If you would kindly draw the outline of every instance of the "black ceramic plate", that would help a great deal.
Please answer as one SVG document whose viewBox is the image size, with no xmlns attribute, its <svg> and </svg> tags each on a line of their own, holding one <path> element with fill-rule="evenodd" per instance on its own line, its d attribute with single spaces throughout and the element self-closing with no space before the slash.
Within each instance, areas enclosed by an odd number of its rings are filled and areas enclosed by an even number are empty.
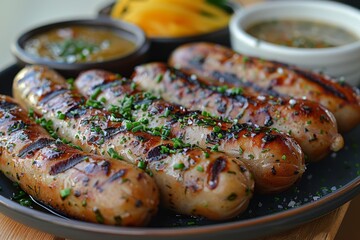
<svg viewBox="0 0 360 240">
<path fill-rule="evenodd" d="M 281 194 L 266 196 L 255 196 L 246 212 L 237 218 L 224 222 L 217 222 L 177 215 L 172 213 L 161 211 L 148 227 L 142 228 L 114 227 L 88 223 L 67 219 L 33 202 L 33 208 L 23 207 L 12 199 L 13 194 L 20 190 L 0 173 L 0 211 L 14 219 L 29 226 L 63 237 L 74 239 L 129 239 L 140 239 L 144 240 L 155 239 L 188 239 L 192 238 L 209 240 L 214 239 L 249 239 L 264 236 L 291 228 L 314 219 L 335 209 L 356 196 L 360 191 L 360 127 L 345 135 L 346 147 L 337 154 L 332 154 L 322 161 L 318 163 L 308 165 L 307 170 L 301 181 L 289 190 Z M 19 69 L 14 65 L 0 72 L 0 94 L 11 95 L 11 89 L 12 79 Z"/>
</svg>

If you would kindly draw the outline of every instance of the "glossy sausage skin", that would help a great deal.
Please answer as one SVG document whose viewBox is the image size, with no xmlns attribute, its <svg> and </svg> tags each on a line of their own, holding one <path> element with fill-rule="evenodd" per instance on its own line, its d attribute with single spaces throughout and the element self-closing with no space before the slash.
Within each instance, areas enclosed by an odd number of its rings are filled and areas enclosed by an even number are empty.
<svg viewBox="0 0 360 240">
<path fill-rule="evenodd" d="M 97 99 L 105 98 L 106 102 L 104 104 L 106 108 L 113 109 L 120 111 L 131 102 L 131 118 L 136 121 L 146 121 L 146 127 L 150 129 L 161 128 L 165 126 L 170 130 L 169 138 L 177 138 L 187 144 L 196 145 L 204 149 L 210 149 L 217 147 L 219 151 L 242 160 L 254 175 L 256 191 L 263 193 L 271 193 L 283 191 L 294 184 L 301 176 L 305 169 L 303 154 L 299 146 L 292 138 L 268 128 L 260 127 L 249 124 L 234 124 L 208 116 L 203 116 L 199 111 L 189 111 L 178 105 L 169 103 L 157 98 L 149 98 L 147 92 L 140 91 L 132 81 L 127 79 L 118 79 L 116 74 L 98 70 L 89 70 L 79 75 L 74 84 L 76 89 L 83 95 L 88 98 L 97 93 Z"/>
<path fill-rule="evenodd" d="M 278 98 L 266 96 L 249 96 L 235 92 L 231 89 L 226 91 L 222 89 L 213 88 L 200 83 L 193 77 L 161 63 L 151 63 L 137 67 L 133 75 L 133 79 L 141 88 L 162 96 L 165 100 L 182 105 L 192 110 L 199 110 L 206 111 L 224 118 L 237 119 L 239 123 L 244 123 L 251 122 L 258 125 L 275 128 L 292 136 L 299 144 L 310 162 L 322 159 L 331 151 L 337 151 L 343 147 L 343 138 L 337 131 L 336 121 L 333 115 L 326 109 L 314 102 L 305 100 L 297 100 L 286 98 Z M 154 81 L 159 75 L 163 76 L 161 81 Z"/>
<path fill-rule="evenodd" d="M 277 96 L 291 96 L 295 98 L 305 98 L 320 103 L 334 114 L 340 132 L 348 131 L 357 126 L 360 122 L 360 93 L 358 89 L 342 82 L 337 82 L 327 76 L 295 67 L 276 62 L 262 60 L 262 59 L 245 56 L 234 52 L 228 48 L 210 43 L 195 43 L 185 45 L 180 47 L 174 51 L 169 61 L 171 65 L 179 68 L 189 74 L 195 74 L 206 81 L 209 85 L 226 85 L 230 87 L 242 87 L 245 92 L 253 94 L 267 94 Z"/>
<path fill-rule="evenodd" d="M 27 112 L 19 107 L 17 103 L 9 97 L 0 95 L 0 168 L 5 175 L 13 181 L 18 183 L 24 191 L 43 203 L 71 217 L 86 221 L 115 225 L 130 226 L 141 226 L 147 224 L 152 216 L 156 214 L 159 201 L 159 192 L 154 180 L 143 171 L 127 163 L 83 152 L 53 139 L 45 130 L 30 119 Z M 68 194 L 61 194 L 67 188 Z"/>
<path fill-rule="evenodd" d="M 53 122 L 53 127 L 58 135 L 81 147 L 84 151 L 104 155 L 110 155 L 115 158 L 122 159 L 139 166 L 146 166 L 151 171 L 160 190 L 162 206 L 182 214 L 197 215 L 216 220 L 220 220 L 233 217 L 245 210 L 252 195 L 254 184 L 250 173 L 242 162 L 234 158 L 229 157 L 221 153 L 210 153 L 208 158 L 203 150 L 196 148 L 183 148 L 175 149 L 172 141 L 162 139 L 158 136 L 153 136 L 143 131 L 133 129 L 129 130 L 128 125 L 117 116 L 115 117 L 105 110 L 86 107 L 83 103 L 83 98 L 67 88 L 65 80 L 55 72 L 45 67 L 38 66 L 24 68 L 16 77 L 14 83 L 13 93 L 25 106 L 33 108 L 36 113 Z M 63 117 L 58 118 L 59 112 L 64 113 Z"/>
</svg>

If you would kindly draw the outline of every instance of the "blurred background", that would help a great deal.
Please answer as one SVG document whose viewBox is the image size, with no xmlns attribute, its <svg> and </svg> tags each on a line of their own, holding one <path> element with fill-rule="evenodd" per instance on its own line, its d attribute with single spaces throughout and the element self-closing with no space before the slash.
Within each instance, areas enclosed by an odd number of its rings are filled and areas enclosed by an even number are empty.
<svg viewBox="0 0 360 240">
<path fill-rule="evenodd" d="M 11 53 L 10 48 L 11 43 L 24 31 L 34 27 L 45 23 L 73 18 L 95 17 L 98 9 L 114 1 L 110 0 L 78 0 L 74 1 L 68 0 L 44 0 L 1 0 L 0 5 L 0 29 L 1 33 L 0 42 L 0 70 L 5 68 L 15 62 L 15 60 Z M 359 196 L 353 200 L 337 235 L 336 240 L 360 239 L 360 232 L 359 223 L 360 219 L 359 215 L 360 211 L 360 196 Z M 360 8 L 360 0 L 344 0 L 339 2 L 341 2 Z M 239 0 L 245 5 L 261 2 L 261 0 Z"/>
</svg>

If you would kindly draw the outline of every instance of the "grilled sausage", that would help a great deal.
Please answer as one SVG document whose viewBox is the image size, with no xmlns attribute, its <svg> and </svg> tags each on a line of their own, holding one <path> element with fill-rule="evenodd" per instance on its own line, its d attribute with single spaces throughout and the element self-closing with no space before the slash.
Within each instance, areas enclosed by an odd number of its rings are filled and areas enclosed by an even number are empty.
<svg viewBox="0 0 360 240">
<path fill-rule="evenodd" d="M 0 95 L 0 168 L 13 182 L 18 182 L 22 189 L 39 201 L 69 216 L 82 220 L 107 224 L 129 226 L 138 226 L 145 225 L 157 211 L 159 200 L 158 189 L 153 179 L 143 171 L 125 162 L 119 161 L 86 153 L 54 140 L 46 131 L 29 118 L 28 113 L 19 107 L 17 103 L 9 97 Z"/>
<path fill-rule="evenodd" d="M 303 154 L 298 144 L 291 138 L 268 128 L 260 127 L 249 124 L 234 124 L 204 115 L 197 111 L 189 111 L 182 107 L 164 101 L 138 89 L 131 80 L 118 78 L 115 74 L 109 72 L 97 70 L 90 70 L 81 74 L 75 81 L 74 87 L 87 98 L 94 96 L 98 99 L 106 99 L 104 106 L 116 113 L 120 112 L 130 120 L 141 122 L 151 132 L 160 134 L 160 129 L 166 128 L 170 130 L 168 138 L 188 144 L 197 145 L 202 148 L 213 149 L 217 148 L 219 151 L 242 160 L 254 175 L 255 185 L 257 192 L 270 193 L 283 191 L 295 183 L 301 176 L 305 169 Z"/>
<path fill-rule="evenodd" d="M 25 106 L 33 108 L 36 113 L 52 121 L 54 132 L 60 136 L 69 140 L 86 151 L 103 155 L 109 154 L 113 158 L 123 159 L 141 167 L 145 165 L 152 171 L 155 180 L 160 190 L 162 205 L 179 213 L 203 216 L 210 219 L 219 220 L 234 217 L 246 209 L 253 191 L 254 184 L 250 173 L 242 162 L 234 158 L 229 157 L 221 153 L 215 153 L 205 152 L 198 148 L 176 148 L 171 140 L 163 140 L 158 136 L 153 136 L 139 129 L 135 123 L 124 121 L 104 110 L 96 109 L 96 101 L 86 101 L 94 107 L 86 107 L 82 98 L 72 91 L 68 89 L 64 80 L 61 76 L 46 67 L 32 66 L 24 69 L 16 76 L 13 88 L 13 93 Z"/>
<path fill-rule="evenodd" d="M 225 85 L 233 87 L 242 87 L 245 92 L 253 94 L 269 94 L 275 96 L 291 96 L 295 98 L 305 98 L 317 102 L 321 104 L 333 113 L 337 121 L 340 132 L 348 131 L 356 126 L 360 123 L 360 93 L 358 89 L 342 82 L 337 82 L 324 75 L 313 72 L 303 70 L 294 66 L 285 65 L 285 64 L 241 55 L 225 47 L 209 43 L 186 44 L 174 51 L 169 61 L 171 65 L 179 68 L 189 74 L 197 74 L 199 78 L 206 79 L 207 83 L 211 85 Z"/>
<path fill-rule="evenodd" d="M 236 119 L 241 123 L 251 122 L 258 125 L 263 126 L 272 127 L 289 134 L 297 141 L 310 161 L 316 161 L 321 159 L 328 154 L 330 150 L 337 151 L 342 148 L 344 143 L 342 137 L 337 131 L 336 121 L 333 115 L 327 110 L 320 105 L 314 102 L 305 100 L 269 97 L 267 96 L 247 96 L 240 93 L 235 89 L 225 89 L 221 87 L 216 88 L 203 85 L 193 77 L 161 63 L 151 63 L 137 67 L 133 76 L 133 80 L 142 88 L 160 95 L 166 100 L 180 104 L 192 110 L 203 110 L 222 117 L 232 119 Z M 158 76 L 162 76 L 161 81 L 156 81 Z"/>
</svg>

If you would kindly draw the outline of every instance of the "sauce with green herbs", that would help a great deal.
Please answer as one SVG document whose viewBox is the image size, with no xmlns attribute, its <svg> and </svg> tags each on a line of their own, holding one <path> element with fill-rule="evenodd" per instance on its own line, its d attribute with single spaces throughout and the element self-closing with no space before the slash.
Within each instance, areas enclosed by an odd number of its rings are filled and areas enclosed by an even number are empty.
<svg viewBox="0 0 360 240">
<path fill-rule="evenodd" d="M 33 55 L 52 60 L 69 63 L 80 62 L 98 62 L 108 60 L 127 55 L 135 49 L 135 44 L 131 41 L 108 29 L 100 28 L 94 28 L 82 26 L 75 26 L 71 27 L 61 28 L 51 30 L 42 34 L 38 35 L 26 42 L 24 50 Z"/>
<path fill-rule="evenodd" d="M 359 38 L 347 30 L 337 26 L 326 23 L 306 20 L 297 20 L 285 19 L 283 20 L 273 20 L 258 22 L 246 29 L 246 32 L 258 39 L 268 42 L 289 47 L 300 48 L 324 48 L 335 47 L 355 42 L 360 40 Z"/>
</svg>

